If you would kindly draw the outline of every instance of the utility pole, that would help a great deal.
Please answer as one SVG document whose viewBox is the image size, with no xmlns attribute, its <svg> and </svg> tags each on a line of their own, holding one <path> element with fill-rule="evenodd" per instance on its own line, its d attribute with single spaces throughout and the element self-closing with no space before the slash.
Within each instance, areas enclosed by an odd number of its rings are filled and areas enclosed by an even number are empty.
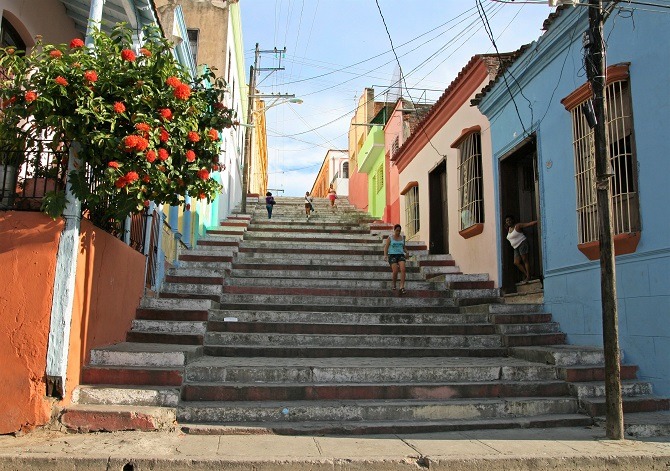
<svg viewBox="0 0 670 471">
<path fill-rule="evenodd" d="M 599 238 L 601 281 L 601 295 L 605 368 L 606 410 L 606 434 L 608 438 L 620 440 L 624 438 L 620 366 L 620 353 L 618 337 L 618 319 L 612 218 L 611 185 L 612 172 L 608 154 L 607 113 L 605 96 L 606 84 L 606 54 L 603 36 L 603 26 L 605 17 L 602 0 L 589 0 L 589 30 L 585 39 L 587 76 L 592 88 L 594 113 L 597 122 L 594 128 L 595 161 L 597 200 L 599 223 Z"/>
<path fill-rule="evenodd" d="M 282 54 L 286 54 L 286 47 L 282 50 L 275 48 L 271 50 L 259 50 L 259 43 L 256 43 L 255 52 L 254 65 L 250 67 L 247 119 L 246 123 L 248 128 L 245 134 L 245 138 L 243 155 L 241 212 L 246 214 L 246 208 L 249 178 L 250 165 L 252 142 L 252 135 L 254 128 L 254 109 L 255 99 L 260 95 L 256 95 L 256 84 L 258 71 L 270 71 L 270 73 L 279 70 L 285 70 L 281 65 Z M 279 60 L 279 67 L 259 68 L 259 61 L 261 53 L 274 53 Z"/>
</svg>

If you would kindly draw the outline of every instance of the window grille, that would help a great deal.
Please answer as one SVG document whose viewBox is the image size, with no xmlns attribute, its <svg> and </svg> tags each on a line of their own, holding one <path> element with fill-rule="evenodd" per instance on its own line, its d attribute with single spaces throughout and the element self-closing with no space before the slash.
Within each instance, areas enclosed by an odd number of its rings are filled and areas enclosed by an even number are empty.
<svg viewBox="0 0 670 471">
<path fill-rule="evenodd" d="M 342 165 L 342 178 L 348 179 L 349 177 L 349 164 L 348 162 L 344 162 Z"/>
<path fill-rule="evenodd" d="M 460 229 L 463 230 L 476 224 L 484 223 L 483 187 L 481 145 L 480 133 L 472 133 L 459 145 L 459 164 L 458 168 L 459 180 L 459 213 L 461 217 Z"/>
<path fill-rule="evenodd" d="M 633 126 L 629 84 L 627 80 L 610 83 L 606 89 L 608 153 L 613 174 L 612 181 L 612 219 L 615 235 L 640 231 L 639 203 L 637 190 L 636 159 L 633 148 Z M 597 209 L 594 131 L 589 127 L 584 108 L 581 104 L 571 110 L 573 131 L 573 149 L 575 161 L 575 176 L 577 197 L 578 233 L 580 244 L 599 240 L 599 223 Z"/>
<path fill-rule="evenodd" d="M 374 179 L 375 181 L 375 189 L 376 193 L 378 193 L 382 191 L 384 183 L 384 167 L 385 166 L 381 165 L 376 170 Z"/>
<path fill-rule="evenodd" d="M 418 186 L 413 186 L 405 195 L 405 216 L 406 224 L 405 231 L 409 239 L 416 234 L 417 234 L 420 228 L 419 207 L 419 201 Z"/>
<path fill-rule="evenodd" d="M 197 60 L 198 52 L 199 34 L 199 30 L 195 29 L 188 29 L 187 32 L 190 46 L 194 63 L 194 64 L 198 64 Z"/>
</svg>

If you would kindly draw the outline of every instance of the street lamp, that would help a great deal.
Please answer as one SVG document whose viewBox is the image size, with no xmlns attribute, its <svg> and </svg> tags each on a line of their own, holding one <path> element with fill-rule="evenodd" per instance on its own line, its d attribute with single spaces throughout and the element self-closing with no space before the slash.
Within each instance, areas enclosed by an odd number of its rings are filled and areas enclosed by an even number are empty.
<svg viewBox="0 0 670 471">
<path fill-rule="evenodd" d="M 304 101 L 292 95 L 281 95 L 277 97 L 276 95 L 250 95 L 249 102 L 248 123 L 244 124 L 240 123 L 239 126 L 249 128 L 245 135 L 245 144 L 243 156 L 242 175 L 242 189 L 241 212 L 246 214 L 246 207 L 248 188 L 248 181 L 249 163 L 251 155 L 252 132 L 256 126 L 254 122 L 254 114 L 264 112 L 271 108 L 285 103 L 302 104 Z M 274 102 L 257 110 L 252 110 L 253 98 L 267 98 L 269 97 L 275 98 Z"/>
</svg>

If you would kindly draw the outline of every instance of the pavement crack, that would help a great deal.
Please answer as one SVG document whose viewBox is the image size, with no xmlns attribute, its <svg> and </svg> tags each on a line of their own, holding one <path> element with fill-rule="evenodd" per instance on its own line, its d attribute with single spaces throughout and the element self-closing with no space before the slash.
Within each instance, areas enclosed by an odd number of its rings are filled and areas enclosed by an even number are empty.
<svg viewBox="0 0 670 471">
<path fill-rule="evenodd" d="M 312 437 L 313 440 L 318 450 L 320 456 L 323 456 L 323 451 L 319 443 L 316 438 L 317 437 Z"/>
<path fill-rule="evenodd" d="M 396 435 L 396 437 L 417 453 L 418 457 L 415 462 L 418 467 L 422 469 L 430 469 L 430 458 L 424 455 L 416 446 L 409 442 L 405 439 Z"/>
</svg>

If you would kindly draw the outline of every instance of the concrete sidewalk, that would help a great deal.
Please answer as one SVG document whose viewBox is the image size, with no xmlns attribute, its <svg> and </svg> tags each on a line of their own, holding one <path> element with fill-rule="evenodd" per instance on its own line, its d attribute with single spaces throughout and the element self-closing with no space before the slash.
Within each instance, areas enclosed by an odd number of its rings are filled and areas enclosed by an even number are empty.
<svg viewBox="0 0 670 471">
<path fill-rule="evenodd" d="M 20 437 L 0 436 L 0 471 L 61 470 L 75 471 L 108 470 L 128 471 L 193 470 L 315 471 L 326 470 L 368 471 L 443 470 L 455 471 L 532 470 L 670 470 L 670 436 L 616 441 L 606 440 L 603 427 L 573 428 L 497 430 L 408 435 L 377 435 L 361 437 L 303 437 L 269 435 L 223 436 L 186 435 L 179 432 L 130 432 L 75 434 L 40 431 Z"/>
</svg>

